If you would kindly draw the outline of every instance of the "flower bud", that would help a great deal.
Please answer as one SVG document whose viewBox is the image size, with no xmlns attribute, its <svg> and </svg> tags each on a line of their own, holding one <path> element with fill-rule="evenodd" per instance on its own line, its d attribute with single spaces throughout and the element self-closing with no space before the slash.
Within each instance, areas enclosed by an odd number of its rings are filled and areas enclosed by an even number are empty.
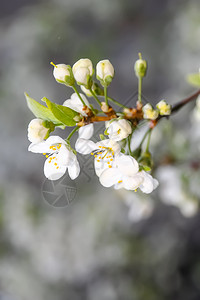
<svg viewBox="0 0 200 300">
<path fill-rule="evenodd" d="M 49 133 L 54 130 L 55 127 L 53 123 L 51 122 L 45 121 L 41 119 L 34 119 L 29 123 L 28 128 L 28 138 L 30 142 L 34 143 L 38 143 L 49 137 Z"/>
<path fill-rule="evenodd" d="M 71 66 L 63 64 L 61 64 L 55 65 L 55 64 L 51 62 L 52 65 L 54 66 L 53 75 L 58 83 L 64 84 L 68 86 L 70 86 L 74 85 L 74 79 L 72 71 Z"/>
<path fill-rule="evenodd" d="M 143 118 L 146 119 L 154 120 L 157 119 L 157 118 L 159 114 L 157 110 L 154 110 L 152 106 L 149 103 L 147 104 L 142 108 L 143 112 Z"/>
<path fill-rule="evenodd" d="M 156 106 L 158 108 L 160 116 L 161 115 L 170 115 L 171 113 L 171 105 L 167 104 L 165 100 L 161 100 Z"/>
<path fill-rule="evenodd" d="M 116 141 L 120 141 L 126 138 L 131 134 L 132 130 L 131 126 L 129 122 L 130 121 L 128 121 L 124 119 L 120 119 L 118 120 L 106 122 L 106 131 L 108 134 L 110 139 Z"/>
<path fill-rule="evenodd" d="M 91 87 L 92 83 L 93 67 L 91 60 L 87 59 L 81 59 L 75 63 L 72 68 L 72 69 L 74 76 L 75 79 L 78 85 L 82 85 L 86 87 L 87 89 Z"/>
<path fill-rule="evenodd" d="M 145 76 L 146 75 L 147 67 L 147 63 L 144 59 L 143 61 L 141 54 L 139 52 L 139 58 L 135 63 L 134 67 L 135 73 L 138 78 L 141 78 Z"/>
<path fill-rule="evenodd" d="M 96 67 L 96 76 L 99 81 L 100 81 L 102 86 L 108 86 L 111 82 L 114 76 L 114 68 L 112 64 L 111 64 L 109 60 L 103 60 L 99 61 Z"/>
</svg>

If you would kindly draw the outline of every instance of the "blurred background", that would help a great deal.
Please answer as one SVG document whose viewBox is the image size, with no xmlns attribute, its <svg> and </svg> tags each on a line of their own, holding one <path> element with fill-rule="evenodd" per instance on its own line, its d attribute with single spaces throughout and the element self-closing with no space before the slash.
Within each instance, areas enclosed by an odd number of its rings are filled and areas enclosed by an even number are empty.
<svg viewBox="0 0 200 300">
<path fill-rule="evenodd" d="M 200 47 L 200 2 L 196 0 L 186 1 L 132 0 L 50 0 L 46 1 L 20 0 L 6 1 L 2 0 L 0 14 L 0 134 L 1 138 L 0 173 L 0 300 L 55 300 L 130 300 L 159 300 L 163 299 L 200 300 L 200 215 L 198 210 L 200 194 L 199 184 L 200 180 L 199 160 L 200 144 L 198 109 L 192 104 L 182 110 L 169 121 L 161 121 L 153 136 L 151 150 L 155 160 L 154 176 L 161 182 L 159 188 L 149 196 L 103 188 L 94 176 L 91 157 L 79 158 L 82 165 L 81 176 L 73 183 L 65 176 L 66 183 L 58 183 L 57 187 L 48 185 L 43 174 L 44 157 L 28 152 L 27 127 L 33 116 L 26 106 L 24 91 L 28 92 L 32 97 L 38 100 L 45 96 L 61 105 L 73 92 L 53 79 L 51 62 L 73 64 L 80 58 L 90 58 L 95 65 L 99 60 L 107 58 L 111 61 L 115 68 L 116 75 L 109 89 L 109 95 L 119 101 L 133 105 L 137 99 L 132 96 L 137 89 L 137 82 L 134 74 L 133 67 L 139 51 L 148 62 L 148 74 L 144 81 L 143 93 L 150 103 L 155 103 L 164 98 L 170 103 L 175 103 L 195 90 L 187 84 L 185 78 L 188 73 L 198 72 Z M 71 187 L 73 201 L 68 205 L 54 205 L 44 192 L 59 193 L 67 186 Z M 67 133 L 57 129 L 58 134 L 65 137 Z"/>
</svg>

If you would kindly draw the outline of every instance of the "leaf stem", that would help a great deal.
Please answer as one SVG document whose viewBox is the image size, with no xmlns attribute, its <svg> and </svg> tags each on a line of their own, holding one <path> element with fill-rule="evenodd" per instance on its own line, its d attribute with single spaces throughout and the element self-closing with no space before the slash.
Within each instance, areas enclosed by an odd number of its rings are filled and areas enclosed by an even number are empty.
<svg viewBox="0 0 200 300">
<path fill-rule="evenodd" d="M 87 106 L 81 96 L 79 92 L 78 91 L 77 87 L 74 85 L 72 86 L 74 90 L 78 96 L 84 106 Z"/>
<path fill-rule="evenodd" d="M 105 102 L 108 107 L 108 101 L 107 90 L 107 86 L 104 86 L 104 92 Z"/>
<path fill-rule="evenodd" d="M 151 136 L 152 131 L 151 127 L 148 131 L 148 138 L 146 148 L 146 152 L 149 152 L 149 148 Z"/>
<path fill-rule="evenodd" d="M 99 105 L 101 106 L 101 102 L 93 91 L 91 87 L 90 89 L 89 89 L 91 93 Z"/>
<path fill-rule="evenodd" d="M 70 139 L 73 135 L 80 127 L 78 126 L 76 126 L 70 133 L 67 138 L 66 141 L 69 141 Z"/>
<path fill-rule="evenodd" d="M 142 76 L 138 77 L 138 100 L 141 104 L 142 100 L 142 77 L 140 77 Z"/>
<path fill-rule="evenodd" d="M 122 104 L 110 97 L 108 97 L 108 100 L 112 102 L 120 107 L 124 108 L 128 108 L 126 106 Z"/>
</svg>

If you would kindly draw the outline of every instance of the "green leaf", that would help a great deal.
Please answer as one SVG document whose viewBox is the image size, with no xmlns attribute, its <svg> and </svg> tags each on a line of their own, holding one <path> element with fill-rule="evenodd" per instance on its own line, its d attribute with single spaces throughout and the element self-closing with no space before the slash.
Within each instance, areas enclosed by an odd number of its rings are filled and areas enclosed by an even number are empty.
<svg viewBox="0 0 200 300">
<path fill-rule="evenodd" d="M 32 98 L 26 93 L 25 92 L 26 101 L 27 99 L 27 104 L 29 108 L 36 117 L 38 118 L 52 122 L 56 125 L 61 123 L 54 115 L 51 111 L 50 109 L 45 106 L 41 104 Z"/>
<path fill-rule="evenodd" d="M 187 77 L 187 81 L 192 85 L 198 87 L 200 87 L 200 73 L 196 73 L 192 74 L 189 74 Z"/>
<path fill-rule="evenodd" d="M 68 126 L 75 126 L 76 124 L 76 122 L 73 118 L 79 114 L 75 111 L 67 107 L 53 103 L 48 99 L 45 97 L 41 100 L 43 100 L 46 102 L 47 106 L 52 113 L 55 117 L 57 119 L 64 124 Z"/>
</svg>

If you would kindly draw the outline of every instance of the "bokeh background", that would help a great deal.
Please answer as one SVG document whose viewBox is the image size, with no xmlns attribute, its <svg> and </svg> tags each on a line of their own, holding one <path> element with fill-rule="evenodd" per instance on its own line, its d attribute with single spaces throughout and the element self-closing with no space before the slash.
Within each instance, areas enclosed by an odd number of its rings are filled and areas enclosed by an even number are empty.
<svg viewBox="0 0 200 300">
<path fill-rule="evenodd" d="M 82 175 L 75 181 L 76 197 L 68 206 L 61 208 L 51 206 L 43 198 L 45 179 L 43 172 L 44 157 L 28 152 L 27 125 L 33 117 L 27 107 L 23 93 L 27 92 L 34 98 L 38 100 L 45 96 L 61 104 L 70 96 L 71 90 L 55 82 L 49 62 L 72 64 L 81 58 L 88 57 L 95 63 L 104 58 L 110 59 L 115 68 L 116 76 L 109 90 L 110 95 L 122 102 L 136 101 L 133 95 L 137 88 L 137 82 L 134 75 L 133 66 L 139 50 L 148 61 L 148 74 L 144 82 L 143 94 L 153 104 L 164 98 L 171 103 L 178 101 L 194 90 L 185 80 L 186 74 L 199 71 L 200 37 L 200 0 L 168 0 L 164 1 L 154 0 L 50 0 L 46 1 L 20 0 L 6 1 L 2 0 L 0 14 L 0 132 L 1 140 L 0 161 L 0 300 L 55 300 L 119 300 L 159 300 L 163 299 L 200 300 L 200 215 L 198 209 L 200 175 L 199 170 L 199 132 L 200 124 L 198 120 L 194 121 L 193 104 L 184 109 L 170 121 L 163 121 L 156 130 L 151 148 L 156 162 L 154 176 L 160 179 L 160 187 L 152 194 L 146 197 L 133 193 L 120 193 L 101 187 L 91 170 L 92 163 L 91 158 L 82 159 Z M 67 134 L 58 130 L 58 134 L 65 136 Z"/>
</svg>

